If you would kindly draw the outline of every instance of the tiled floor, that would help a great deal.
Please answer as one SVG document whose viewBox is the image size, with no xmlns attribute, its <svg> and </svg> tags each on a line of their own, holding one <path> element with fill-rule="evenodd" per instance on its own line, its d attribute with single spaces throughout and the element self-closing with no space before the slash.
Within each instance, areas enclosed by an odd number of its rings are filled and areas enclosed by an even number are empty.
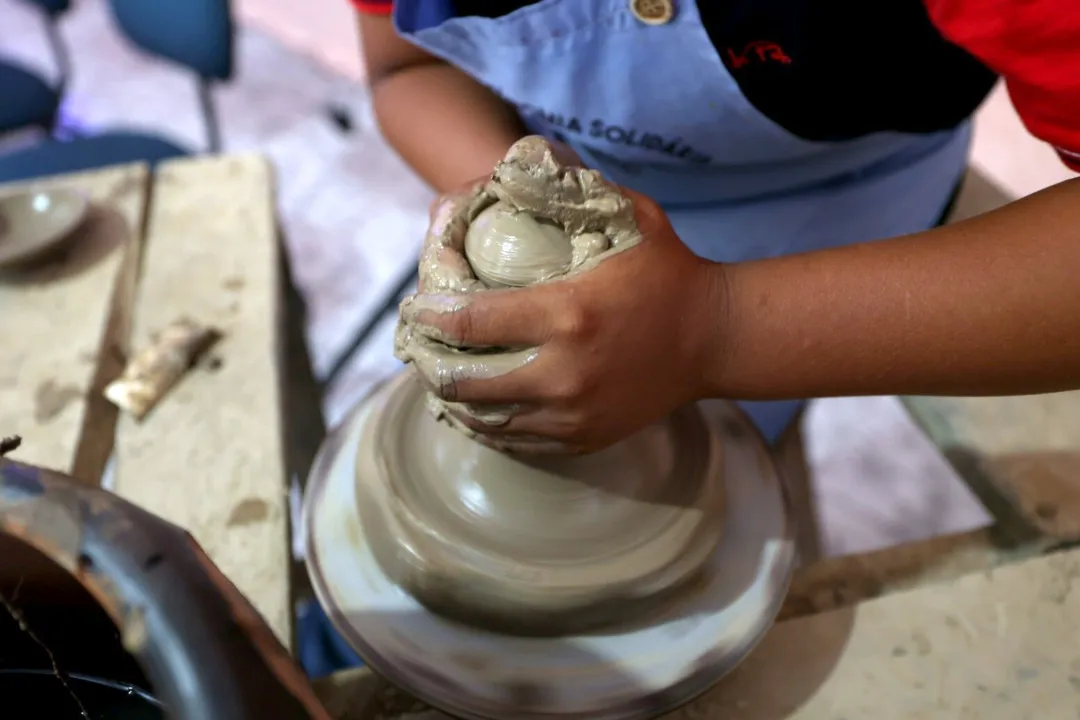
<svg viewBox="0 0 1080 720">
<path fill-rule="evenodd" d="M 425 223 L 425 209 L 431 195 L 383 143 L 373 123 L 362 86 L 287 48 L 261 31 L 246 29 L 240 34 L 237 81 L 218 92 L 227 151 L 264 151 L 279 169 L 279 203 L 299 279 L 313 309 L 310 337 L 317 366 L 324 370 L 354 329 L 413 260 Z M 874 548 L 943 532 L 973 527 L 985 521 L 983 511 L 907 418 L 894 398 L 864 398 L 817 401 L 808 415 L 809 446 L 827 553 L 842 553 Z M 83 0 L 64 24 L 64 33 L 73 48 L 76 72 L 69 96 L 69 115 L 90 128 L 116 124 L 156 127 L 198 147 L 202 139 L 190 80 L 183 74 L 135 53 L 116 35 L 99 0 Z M 388 320 L 360 356 L 352 363 L 326 404 L 331 423 L 375 380 L 398 367 L 392 358 Z M 36 15 L 14 0 L 0 0 L 0 52 L 48 69 L 48 56 Z M 325 111 L 328 103 L 339 104 L 351 113 L 356 126 L 348 135 L 336 127 Z"/>
</svg>

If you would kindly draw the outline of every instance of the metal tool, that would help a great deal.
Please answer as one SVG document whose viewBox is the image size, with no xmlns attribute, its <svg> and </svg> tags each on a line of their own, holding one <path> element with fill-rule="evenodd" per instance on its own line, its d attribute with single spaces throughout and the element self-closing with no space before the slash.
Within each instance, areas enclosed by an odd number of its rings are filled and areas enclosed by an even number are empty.
<svg viewBox="0 0 1080 720">
<path fill-rule="evenodd" d="M 305 677 L 256 611 L 214 565 L 188 533 L 108 492 L 57 472 L 0 458 L 0 544 L 7 558 L 0 572 L 0 590 L 10 611 L 16 604 L 6 599 L 16 594 L 27 603 L 41 587 L 57 590 L 73 585 L 86 589 L 114 623 L 126 649 L 147 675 L 154 695 L 174 720 L 329 720 L 329 715 L 318 703 Z M 58 666 L 55 671 L 59 677 L 66 671 Z"/>
</svg>

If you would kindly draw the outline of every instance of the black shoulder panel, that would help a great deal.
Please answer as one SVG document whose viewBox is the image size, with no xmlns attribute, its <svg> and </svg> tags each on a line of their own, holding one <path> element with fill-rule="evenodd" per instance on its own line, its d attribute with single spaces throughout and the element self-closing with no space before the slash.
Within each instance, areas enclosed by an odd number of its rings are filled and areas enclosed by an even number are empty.
<svg viewBox="0 0 1080 720">
<path fill-rule="evenodd" d="M 722 60 L 746 97 L 757 109 L 796 136 L 815 141 L 837 141 L 879 131 L 924 133 L 952 128 L 970 115 L 992 89 L 997 76 L 964 50 L 946 40 L 933 25 L 921 0 L 696 0 L 704 25 Z"/>
</svg>

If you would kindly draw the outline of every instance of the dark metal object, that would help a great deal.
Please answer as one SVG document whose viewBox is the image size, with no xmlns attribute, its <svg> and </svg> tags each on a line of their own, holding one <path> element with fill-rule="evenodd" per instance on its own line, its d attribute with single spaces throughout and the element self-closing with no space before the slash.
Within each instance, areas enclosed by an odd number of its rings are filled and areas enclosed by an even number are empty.
<svg viewBox="0 0 1080 720">
<path fill-rule="evenodd" d="M 49 558 L 91 593 L 119 629 L 124 644 L 150 679 L 155 693 L 175 720 L 330 720 L 303 675 L 252 606 L 218 570 L 188 533 L 100 488 L 87 486 L 63 474 L 0 458 L 0 535 L 20 540 Z"/>
<path fill-rule="evenodd" d="M 68 675 L 62 683 L 53 673 L 45 670 L 0 670 L 0 694 L 8 708 L 32 708 L 34 717 L 56 720 L 63 718 L 84 718 L 88 716 L 96 720 L 161 720 L 165 717 L 163 707 L 154 698 L 136 686 L 79 674 Z"/>
</svg>

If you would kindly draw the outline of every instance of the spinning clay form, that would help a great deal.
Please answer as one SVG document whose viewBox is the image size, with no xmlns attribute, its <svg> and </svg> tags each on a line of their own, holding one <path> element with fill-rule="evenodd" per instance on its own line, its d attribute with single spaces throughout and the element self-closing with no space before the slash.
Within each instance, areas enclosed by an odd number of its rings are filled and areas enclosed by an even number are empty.
<svg viewBox="0 0 1080 720">
<path fill-rule="evenodd" d="M 419 696 L 462 718 L 547 718 L 559 714 L 614 720 L 645 718 L 685 701 L 711 684 L 747 653 L 777 611 L 794 559 L 782 488 L 757 434 L 732 405 L 716 401 L 687 407 L 606 450 L 583 457 L 529 457 L 504 454 L 476 441 L 461 416 L 498 426 L 518 409 L 460 405 L 441 398 L 447 382 L 463 375 L 488 376 L 512 371 L 536 357 L 537 348 L 457 348 L 416 323 L 416 297 L 404 301 L 395 339 L 395 354 L 412 368 L 365 398 L 319 456 L 305 504 L 309 564 L 316 593 L 341 632 L 375 669 Z M 563 281 L 641 243 L 631 201 L 594 171 L 559 164 L 543 138 L 528 137 L 514 145 L 487 183 L 438 207 L 420 259 L 420 291 L 468 302 L 473 293 Z"/>
<path fill-rule="evenodd" d="M 544 138 L 528 137 L 515 144 L 487 182 L 469 194 L 444 201 L 436 211 L 420 258 L 419 287 L 421 293 L 455 292 L 466 302 L 470 293 L 556 281 L 588 270 L 608 257 L 636 246 L 641 240 L 631 202 L 596 171 L 560 165 Z M 507 421 L 513 408 L 477 408 L 444 402 L 436 393 L 451 375 L 491 376 L 511 371 L 536 357 L 530 348 L 498 353 L 497 348 L 466 353 L 418 331 L 406 318 L 414 298 L 405 299 L 395 339 L 395 356 L 413 365 L 424 385 L 435 392 L 428 395 L 427 403 L 434 415 L 467 433 L 471 432 L 454 418 L 463 414 L 496 426 Z"/>
<path fill-rule="evenodd" d="M 414 392 L 412 404 L 387 404 L 401 414 L 384 416 L 371 452 L 385 456 L 385 483 L 364 483 L 361 491 L 370 499 L 359 508 L 368 527 L 379 527 L 371 544 L 385 571 L 431 611 L 491 630 L 528 635 L 559 635 L 590 630 L 647 612 L 695 576 L 719 542 L 723 497 L 718 469 L 721 449 L 712 441 L 695 407 L 685 408 L 664 423 L 591 458 L 530 459 L 507 456 L 434 427 L 428 431 L 409 410 L 420 405 Z M 454 226 L 439 258 L 445 272 L 460 272 L 466 265 L 476 280 L 471 292 L 559 280 L 570 272 L 581 272 L 615 252 L 639 243 L 631 203 L 594 171 L 559 166 L 544 142 L 529 138 L 517 146 L 466 206 L 467 226 Z M 438 391 L 445 366 L 473 353 L 489 372 L 503 358 L 521 357 L 491 349 L 469 351 L 445 345 L 410 327 L 404 319 L 400 359 L 426 358 L 416 366 L 426 385 Z M 433 391 L 427 403 L 437 418 L 451 421 L 456 411 L 496 423 L 505 419 L 490 409 L 458 406 L 452 412 Z M 416 447 L 436 449 L 439 462 L 426 464 Z M 467 265 L 450 262 L 447 250 L 463 255 Z"/>
<path fill-rule="evenodd" d="M 481 212 L 470 224 L 465 237 L 464 251 L 469 264 L 479 280 L 489 287 L 512 286 L 525 286 L 562 275 L 571 268 L 573 249 L 569 236 L 557 225 L 539 221 L 527 213 L 517 211 L 501 203 L 495 203 Z"/>
</svg>

